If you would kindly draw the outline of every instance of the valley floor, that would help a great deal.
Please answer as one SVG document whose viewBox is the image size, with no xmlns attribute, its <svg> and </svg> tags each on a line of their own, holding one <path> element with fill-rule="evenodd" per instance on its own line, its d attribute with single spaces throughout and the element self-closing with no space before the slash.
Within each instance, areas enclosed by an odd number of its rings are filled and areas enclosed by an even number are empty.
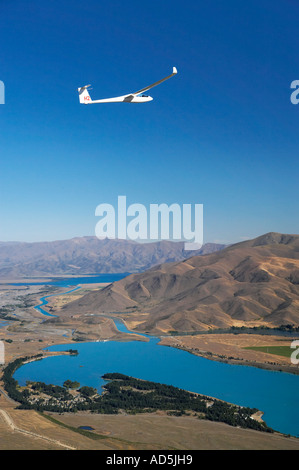
<svg viewBox="0 0 299 470">
<path fill-rule="evenodd" d="M 0 450 L 137 450 L 299 450 L 299 440 L 295 438 L 282 436 L 278 434 L 270 434 L 236 428 L 220 423 L 211 422 L 191 417 L 181 417 L 167 416 L 162 413 L 134 415 L 98 415 L 82 412 L 74 414 L 49 414 L 53 421 L 33 410 L 16 410 L 15 405 L 0 394 Z M 77 432 L 80 426 L 87 426 L 94 429 L 83 435 Z"/>
<path fill-rule="evenodd" d="M 120 449 L 207 449 L 270 449 L 299 450 L 299 439 L 282 436 L 278 433 L 270 434 L 250 430 L 235 428 L 224 424 L 200 420 L 191 416 L 185 417 L 166 416 L 162 411 L 154 414 L 128 415 L 97 415 L 86 412 L 71 414 L 53 415 L 56 421 L 50 421 L 44 416 L 32 410 L 17 410 L 16 405 L 4 393 L 0 393 L 0 449 L 62 449 L 66 448 L 115 450 Z M 39 303 L 38 298 L 54 291 L 41 286 L 25 289 L 24 287 L 14 288 L 3 285 L 0 288 L 0 307 L 9 309 L 7 316 L 13 317 L 15 321 L 7 320 L 4 314 L 0 319 L 0 340 L 5 341 L 5 365 L 16 358 L 39 353 L 48 345 L 70 343 L 79 333 L 84 341 L 92 341 L 98 339 L 109 339 L 120 340 L 128 338 L 128 334 L 120 333 L 116 328 L 112 319 L 99 315 L 87 316 L 83 313 L 74 317 L 66 317 L 62 321 L 49 318 L 37 312 L 33 307 Z M 290 358 L 244 348 L 257 346 L 290 345 L 290 340 L 285 338 L 256 335 L 230 334 L 215 335 L 205 334 L 194 336 L 166 336 L 162 338 L 161 344 L 184 349 L 211 359 L 229 361 L 273 369 L 278 368 L 298 373 L 298 366 L 290 364 Z M 73 293 L 52 298 L 47 310 L 55 314 L 55 309 L 92 289 L 100 286 L 89 286 Z M 84 436 L 74 431 L 80 426 L 90 426 L 95 430 L 90 433 L 99 437 Z M 55 293 L 62 294 L 67 289 L 57 288 Z M 3 385 L 0 381 L 0 391 L 3 391 Z M 135 340 L 144 340 L 140 337 L 135 336 Z"/>
</svg>

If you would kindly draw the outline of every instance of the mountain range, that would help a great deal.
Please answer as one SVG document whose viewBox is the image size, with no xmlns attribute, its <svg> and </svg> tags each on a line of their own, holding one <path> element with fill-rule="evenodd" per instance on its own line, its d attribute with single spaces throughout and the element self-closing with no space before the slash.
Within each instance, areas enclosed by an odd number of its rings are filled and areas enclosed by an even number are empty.
<svg viewBox="0 0 299 470">
<path fill-rule="evenodd" d="M 26 277 L 77 275 L 100 273 L 126 273 L 139 272 L 150 268 L 162 262 L 180 261 L 195 254 L 206 254 L 222 249 L 225 245 L 221 244 L 207 243 L 198 251 L 184 251 L 184 242 L 163 241 L 148 243 L 140 243 L 128 240 L 114 240 L 108 239 L 100 240 L 95 237 L 79 237 L 71 239 L 47 242 L 24 243 L 20 242 L 0 242 L 0 279 L 18 279 Z"/>
<path fill-rule="evenodd" d="M 254 239 L 235 244 L 213 253 L 193 257 L 177 262 L 163 263 L 144 272 L 132 274 L 102 289 L 91 292 L 77 300 L 66 305 L 61 311 L 61 315 L 79 312 L 92 313 L 118 313 L 139 331 L 157 333 L 173 331 L 182 332 L 203 331 L 212 328 L 229 328 L 233 326 L 279 326 L 283 324 L 299 325 L 299 235 L 290 235 L 271 232 Z"/>
</svg>

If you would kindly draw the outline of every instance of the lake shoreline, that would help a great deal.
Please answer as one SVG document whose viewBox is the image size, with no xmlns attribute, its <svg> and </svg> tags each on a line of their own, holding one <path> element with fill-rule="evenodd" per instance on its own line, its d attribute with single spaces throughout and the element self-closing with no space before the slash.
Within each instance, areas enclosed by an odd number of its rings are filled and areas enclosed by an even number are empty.
<svg viewBox="0 0 299 470">
<path fill-rule="evenodd" d="M 211 354 L 208 355 L 203 353 L 195 352 L 186 348 L 172 345 L 164 344 L 160 342 L 157 344 L 164 346 L 178 349 L 189 353 L 202 358 L 217 362 L 233 365 L 252 367 L 266 370 L 276 372 L 287 373 L 297 375 L 299 375 L 299 367 L 286 366 L 279 364 L 268 364 L 260 362 L 260 363 L 249 361 L 225 358 L 221 358 L 215 355 Z"/>
</svg>

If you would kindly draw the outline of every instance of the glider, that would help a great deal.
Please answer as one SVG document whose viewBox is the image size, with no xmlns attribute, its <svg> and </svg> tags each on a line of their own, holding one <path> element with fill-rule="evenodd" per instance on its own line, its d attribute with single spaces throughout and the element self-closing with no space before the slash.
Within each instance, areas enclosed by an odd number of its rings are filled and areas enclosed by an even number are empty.
<svg viewBox="0 0 299 470">
<path fill-rule="evenodd" d="M 152 97 L 142 94 L 177 74 L 177 70 L 174 66 L 172 74 L 136 92 L 125 95 L 112 98 L 103 99 L 97 100 L 92 100 L 89 94 L 88 89 L 91 85 L 87 85 L 80 88 L 78 88 L 79 96 L 79 100 L 81 104 L 87 104 L 106 103 L 117 102 L 138 103 L 142 103 L 152 101 L 153 99 Z"/>
</svg>

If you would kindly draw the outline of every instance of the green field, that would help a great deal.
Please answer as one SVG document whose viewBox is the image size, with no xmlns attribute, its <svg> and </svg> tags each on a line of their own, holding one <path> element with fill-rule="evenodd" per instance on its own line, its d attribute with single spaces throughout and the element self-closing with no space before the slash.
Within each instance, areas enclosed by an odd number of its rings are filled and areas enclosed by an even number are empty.
<svg viewBox="0 0 299 470">
<path fill-rule="evenodd" d="M 262 346 L 258 347 L 247 347 L 243 349 L 258 351 L 275 355 L 287 357 L 290 357 L 293 350 L 288 346 Z"/>
</svg>

